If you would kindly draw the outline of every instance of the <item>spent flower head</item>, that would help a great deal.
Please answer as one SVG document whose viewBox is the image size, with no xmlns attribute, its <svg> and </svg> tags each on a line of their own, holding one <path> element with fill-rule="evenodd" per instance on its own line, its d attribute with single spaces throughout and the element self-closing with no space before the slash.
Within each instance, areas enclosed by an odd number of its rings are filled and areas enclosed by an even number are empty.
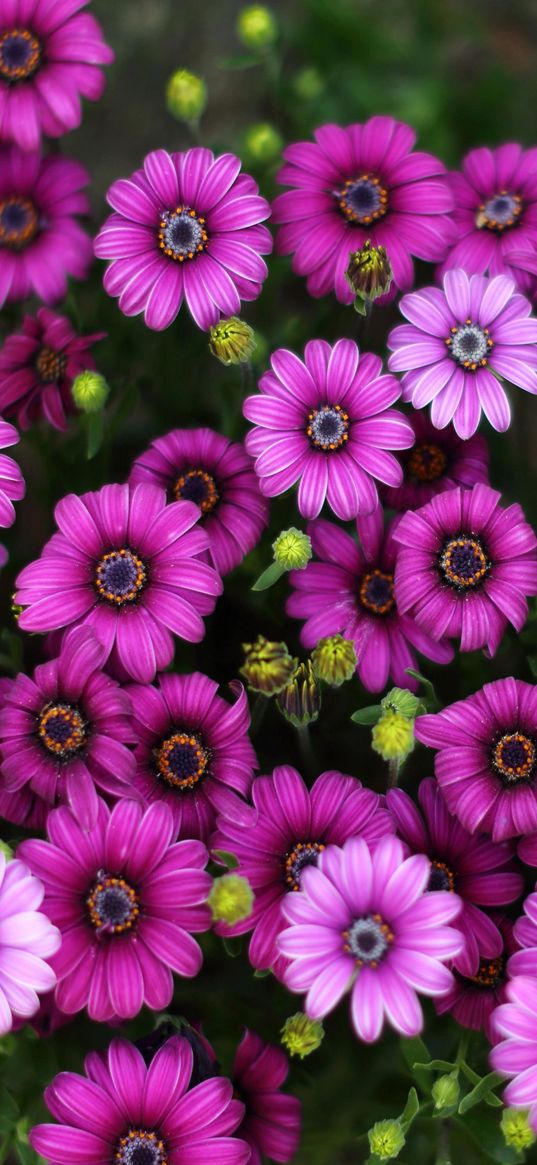
<svg viewBox="0 0 537 1165">
<path fill-rule="evenodd" d="M 281 1042 L 291 1056 L 298 1056 L 302 1059 L 320 1047 L 325 1033 L 322 1021 L 312 1020 L 303 1012 L 298 1012 L 287 1018 L 281 1030 Z"/>
<path fill-rule="evenodd" d="M 285 643 L 267 640 L 264 636 L 259 635 L 254 643 L 246 643 L 242 644 L 245 655 L 245 661 L 239 673 L 245 678 L 248 688 L 253 691 L 269 696 L 275 695 L 282 691 L 288 684 L 298 665 L 297 657 L 292 657 Z"/>
<path fill-rule="evenodd" d="M 104 377 L 95 371 L 88 370 L 79 374 L 73 381 L 71 392 L 74 404 L 80 410 L 87 413 L 99 412 L 105 405 L 110 393 L 110 388 Z"/>
<path fill-rule="evenodd" d="M 321 638 L 311 654 L 311 660 L 317 678 L 332 687 L 338 687 L 353 678 L 357 665 L 357 657 L 354 642 L 338 634 Z"/>
<path fill-rule="evenodd" d="M 209 329 L 209 350 L 221 363 L 227 366 L 248 363 L 256 347 L 255 333 L 252 328 L 238 317 L 233 316 L 229 318 L 221 320 Z"/>
<path fill-rule="evenodd" d="M 188 122 L 193 122 L 199 119 L 205 108 L 207 101 L 207 88 L 204 80 L 200 77 L 185 69 L 179 69 L 172 74 L 167 84 L 166 91 L 166 104 L 169 111 L 175 118 Z"/>
<path fill-rule="evenodd" d="M 213 921 L 234 924 L 247 918 L 251 914 L 254 900 L 254 895 L 248 879 L 240 874 L 228 873 L 214 880 L 208 899 L 208 904 L 211 910 Z"/>
</svg>

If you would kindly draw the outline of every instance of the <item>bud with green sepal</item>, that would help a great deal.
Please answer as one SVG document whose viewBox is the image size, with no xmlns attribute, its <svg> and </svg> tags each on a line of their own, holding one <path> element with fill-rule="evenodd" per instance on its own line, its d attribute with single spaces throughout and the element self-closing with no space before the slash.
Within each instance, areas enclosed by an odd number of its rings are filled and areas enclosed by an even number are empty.
<svg viewBox="0 0 537 1165">
<path fill-rule="evenodd" d="M 268 697 L 276 695 L 287 686 L 298 665 L 298 659 L 290 654 L 286 644 L 282 642 L 271 641 L 259 634 L 254 643 L 243 643 L 242 647 L 245 654 L 245 661 L 240 671 L 246 682 L 249 689 Z"/>
<path fill-rule="evenodd" d="M 533 1146 L 537 1140 L 537 1137 L 529 1123 L 528 1116 L 528 1110 L 509 1108 L 505 1108 L 502 1114 L 500 1125 L 506 1145 L 520 1152 Z"/>
<path fill-rule="evenodd" d="M 269 123 L 260 123 L 249 128 L 244 135 L 244 152 L 252 163 L 269 164 L 280 157 L 284 144 L 283 138 L 277 129 Z"/>
<path fill-rule="evenodd" d="M 358 663 L 354 642 L 338 634 L 321 638 L 311 654 L 311 659 L 315 673 L 318 679 L 332 687 L 338 687 L 353 678 Z"/>
<path fill-rule="evenodd" d="M 437 1078 L 432 1087 L 432 1096 L 434 1103 L 435 1110 L 439 1112 L 443 1112 L 448 1109 L 455 1109 L 459 1100 L 460 1088 L 458 1077 L 458 1071 L 456 1070 L 450 1073 Z"/>
<path fill-rule="evenodd" d="M 204 80 L 198 76 L 185 69 L 181 69 L 174 72 L 167 83 L 166 92 L 166 103 L 168 111 L 177 119 L 190 123 L 197 123 L 207 104 L 207 89 Z"/>
<path fill-rule="evenodd" d="M 74 380 L 71 387 L 71 395 L 76 408 L 83 412 L 90 414 L 100 412 L 106 403 L 111 390 L 104 377 L 95 371 L 88 370 L 79 374 Z"/>
<path fill-rule="evenodd" d="M 272 545 L 274 561 L 259 577 L 253 585 L 251 590 L 260 591 L 268 589 L 278 581 L 286 571 L 296 569 L 300 570 L 306 567 L 312 556 L 311 538 L 294 526 L 280 533 Z"/>
<path fill-rule="evenodd" d="M 299 664 L 290 682 L 277 697 L 277 703 L 280 710 L 287 721 L 297 728 L 304 728 L 318 719 L 321 707 L 321 697 L 320 688 L 316 678 L 312 663 L 308 660 L 304 663 Z"/>
<path fill-rule="evenodd" d="M 304 1012 L 298 1012 L 287 1018 L 281 1031 L 281 1042 L 291 1056 L 297 1056 L 302 1059 L 319 1048 L 324 1037 L 324 1028 L 321 1021 L 311 1020 Z"/>
<path fill-rule="evenodd" d="M 225 366 L 244 364 L 249 362 L 256 347 L 256 340 L 254 331 L 248 324 L 237 317 L 231 317 L 220 321 L 209 329 L 209 351 Z"/>
<path fill-rule="evenodd" d="M 389 1119 L 377 1122 L 367 1133 L 371 1152 L 380 1160 L 391 1160 L 398 1156 L 405 1144 L 405 1136 L 399 1120 Z"/>
<path fill-rule="evenodd" d="M 208 899 L 208 904 L 211 910 L 213 922 L 224 922 L 231 925 L 247 919 L 253 910 L 254 895 L 248 879 L 241 875 L 234 873 L 227 873 L 214 880 Z"/>
<path fill-rule="evenodd" d="M 277 40 L 278 32 L 278 27 L 275 15 L 268 7 L 261 5 L 251 5 L 240 10 L 236 26 L 237 34 L 243 45 L 250 50 L 256 52 L 266 51 L 272 47 Z"/>
<path fill-rule="evenodd" d="M 391 265 L 385 248 L 381 245 L 373 246 L 369 239 L 360 250 L 350 253 L 346 274 L 347 280 L 355 294 L 354 308 L 359 314 L 366 315 L 368 307 L 379 297 L 387 293 L 391 285 L 393 274 Z"/>
</svg>

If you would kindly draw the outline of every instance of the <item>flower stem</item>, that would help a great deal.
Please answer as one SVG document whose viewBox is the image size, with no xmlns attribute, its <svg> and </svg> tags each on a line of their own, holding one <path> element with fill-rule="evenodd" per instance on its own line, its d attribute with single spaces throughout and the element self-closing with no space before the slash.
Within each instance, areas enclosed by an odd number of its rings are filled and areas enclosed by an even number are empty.
<svg viewBox="0 0 537 1165">
<path fill-rule="evenodd" d="M 262 693 L 258 693 L 252 708 L 250 726 L 250 735 L 254 736 L 260 728 L 264 718 L 270 699 Z"/>
<path fill-rule="evenodd" d="M 388 762 L 388 788 L 393 788 L 397 786 L 400 767 L 400 761 L 397 759 L 393 759 Z"/>
<path fill-rule="evenodd" d="M 315 758 L 308 724 L 297 728 L 299 750 L 304 773 L 310 778 L 314 776 L 315 770 Z"/>
</svg>

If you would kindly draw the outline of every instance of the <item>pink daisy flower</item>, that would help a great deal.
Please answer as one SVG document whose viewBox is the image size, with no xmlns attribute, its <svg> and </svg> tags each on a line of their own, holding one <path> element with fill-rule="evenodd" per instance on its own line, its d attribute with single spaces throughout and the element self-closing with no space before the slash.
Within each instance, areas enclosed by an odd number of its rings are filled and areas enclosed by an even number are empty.
<svg viewBox="0 0 537 1165">
<path fill-rule="evenodd" d="M 260 225 L 270 214 L 269 204 L 259 194 L 257 183 L 247 174 L 240 175 L 241 159 L 229 153 L 216 158 L 209 149 L 195 148 L 185 152 L 168 154 L 165 150 L 154 151 L 145 158 L 143 169 L 135 171 L 128 179 L 121 179 L 112 184 L 106 197 L 114 212 L 106 221 L 95 241 L 95 255 L 112 260 L 104 278 L 104 287 L 111 296 L 119 296 L 119 308 L 127 317 L 143 313 L 147 326 L 159 331 L 168 327 L 177 316 L 184 297 L 197 326 L 207 331 L 222 316 L 238 315 L 242 300 L 256 300 L 268 273 L 262 254 L 271 252 L 272 240 L 268 229 Z"/>
<path fill-rule="evenodd" d="M 339 633 L 353 640 L 358 661 L 357 672 L 364 687 L 370 691 L 382 691 L 391 675 L 395 684 L 417 690 L 417 682 L 406 674 L 406 668 L 417 669 L 416 650 L 438 663 L 448 663 L 453 657 L 453 649 L 445 642 L 437 642 L 429 632 L 424 632 L 415 620 L 400 610 L 394 579 L 398 548 L 394 538 L 397 521 L 389 523 L 385 531 L 382 508 L 378 507 L 375 513 L 357 521 L 358 545 L 349 533 L 321 519 L 308 526 L 314 552 L 320 561 L 308 563 L 304 570 L 290 572 L 290 582 L 295 589 L 287 601 L 286 610 L 291 616 L 306 620 L 300 636 L 302 644 L 311 650 L 322 637 Z"/>
<path fill-rule="evenodd" d="M 358 779 L 333 770 L 321 774 L 309 790 L 298 772 L 289 765 L 275 767 L 272 776 L 261 776 L 254 780 L 251 792 L 252 809 L 237 805 L 237 812 L 220 819 L 211 843 L 213 849 L 232 853 L 238 862 L 237 871 L 247 878 L 255 894 L 253 910 L 247 919 L 234 925 L 218 924 L 215 931 L 223 936 L 238 935 L 253 931 L 249 946 L 249 960 L 256 969 L 272 969 L 280 976 L 285 964 L 278 952 L 277 937 L 285 925 L 283 905 L 289 894 L 299 891 L 304 868 L 314 864 L 328 844 L 342 844 L 351 836 L 363 836 L 372 847 L 385 834 L 393 832 L 393 823 L 378 794 L 363 787 Z"/>
<path fill-rule="evenodd" d="M 282 225 L 277 237 L 278 252 L 285 254 L 293 253 L 293 271 L 306 276 L 308 291 L 315 298 L 333 291 L 341 303 L 351 303 L 355 295 L 345 276 L 350 253 L 363 247 L 367 240 L 386 248 L 393 270 L 394 289 L 407 290 L 414 281 L 413 256 L 431 261 L 441 260 L 454 233 L 448 214 L 454 205 L 442 162 L 428 153 L 412 152 L 416 135 L 411 127 L 386 116 L 375 116 L 365 123 L 347 126 L 325 125 L 315 131 L 315 143 L 301 141 L 284 149 L 285 164 L 278 174 L 278 182 L 293 189 L 278 196 L 273 203 L 273 221 Z"/>
<path fill-rule="evenodd" d="M 537 1134 L 537 982 L 534 976 L 517 976 L 506 985 L 504 996 L 505 1000 L 494 1012 L 494 1035 L 499 1041 L 489 1054 L 492 1069 L 512 1079 L 505 1090 L 503 1097 L 505 1104 L 529 1109 L 529 1120 L 532 1128 Z"/>
<path fill-rule="evenodd" d="M 516 294 L 514 281 L 502 275 L 489 279 L 479 275 L 469 277 L 464 270 L 456 268 L 445 273 L 442 288 L 428 287 L 404 297 L 400 302 L 400 310 L 409 322 L 392 330 L 388 338 L 388 346 L 393 351 L 387 364 L 392 372 L 403 372 L 403 399 L 411 402 L 416 409 L 431 403 L 431 421 L 436 428 L 442 429 L 452 420 L 457 434 L 464 439 L 471 437 L 479 426 L 482 411 L 494 429 L 503 432 L 509 428 L 511 417 L 509 401 L 501 382 L 501 378 L 533 394 L 537 393 L 537 319 L 530 317 L 531 304 L 524 296 Z"/>
<path fill-rule="evenodd" d="M 210 929 L 211 915 L 206 903 L 212 880 L 205 870 L 208 854 L 201 842 L 188 840 L 173 844 L 173 817 L 165 805 L 151 805 L 145 812 L 136 802 L 123 798 L 111 811 L 101 800 L 97 822 L 89 829 L 83 828 L 65 805 L 49 813 L 47 826 L 49 841 L 28 839 L 17 850 L 45 885 L 44 910 L 62 933 L 62 948 L 51 961 L 57 977 L 56 1004 L 69 1015 L 87 1007 L 89 1017 L 100 1022 L 136 1016 L 144 1003 L 155 1011 L 169 1006 L 173 992 L 172 971 L 184 977 L 194 977 L 202 966 L 202 952 L 192 934 Z"/>
<path fill-rule="evenodd" d="M 135 460 L 129 478 L 130 483 L 151 482 L 166 489 L 170 501 L 184 499 L 192 501 L 202 509 L 200 523 L 209 537 L 208 557 L 222 576 L 234 569 L 258 542 L 268 521 L 268 503 L 261 495 L 258 481 L 250 458 L 242 446 L 207 428 L 188 430 L 177 429 L 152 442 L 148 449 Z"/>
<path fill-rule="evenodd" d="M 262 492 L 269 496 L 278 496 L 299 480 L 298 507 L 304 518 L 316 518 L 326 500 L 337 516 L 345 520 L 373 510 L 379 502 L 375 479 L 392 486 L 400 485 L 403 476 L 400 464 L 389 450 L 407 448 L 413 443 L 414 435 L 408 420 L 390 407 L 400 396 L 400 385 L 394 377 L 383 375 L 380 357 L 369 354 L 361 355 L 355 341 L 342 339 L 332 347 L 323 340 L 312 340 L 305 347 L 305 363 L 289 350 L 279 348 L 271 357 L 272 371 L 264 374 L 259 382 L 260 394 L 248 397 L 243 406 L 243 414 L 256 426 L 246 437 L 246 449 L 256 458 L 255 465 Z"/>
<path fill-rule="evenodd" d="M 0 851 L 0 1036 L 6 1035 L 19 1020 L 25 1021 L 37 1012 L 39 1005 L 39 996 L 55 987 L 56 976 L 49 963 L 62 942 L 60 932 L 50 921 L 46 914 L 39 910 L 44 896 L 44 886 L 21 860 L 6 861 L 4 853 Z"/>
<path fill-rule="evenodd" d="M 478 482 L 489 483 L 489 454 L 485 439 L 479 433 L 465 441 L 458 437 L 451 424 L 442 430 L 436 429 L 423 412 L 413 412 L 409 420 L 414 432 L 414 442 L 411 448 L 399 455 L 404 475 L 402 484 L 398 487 L 381 487 L 381 498 L 385 505 L 397 511 L 415 510 L 430 501 L 436 494 L 445 492 L 458 486 L 470 487 Z"/>
<path fill-rule="evenodd" d="M 431 864 L 424 854 L 406 858 L 403 843 L 392 836 L 381 839 L 372 853 L 364 839 L 351 837 L 342 847 L 330 846 L 320 855 L 317 866 L 303 871 L 301 893 L 287 896 L 282 910 L 289 925 L 278 937 L 279 950 L 292 962 L 285 974 L 285 983 L 293 991 L 307 991 L 305 1010 L 312 1020 L 322 1018 L 336 1007 L 345 993 L 351 992 L 351 1020 L 357 1037 L 369 1043 L 380 1038 L 385 1018 L 402 1036 L 413 1037 L 422 1030 L 423 1018 L 417 992 L 434 997 L 445 995 L 454 980 L 444 962 L 460 953 L 464 941 L 459 931 L 447 925 L 459 914 L 460 899 L 444 891 L 427 892 Z"/>
<path fill-rule="evenodd" d="M 287 1078 L 289 1067 L 287 1058 L 281 1049 L 265 1043 L 255 1032 L 247 1029 L 236 1051 L 231 1074 L 236 1095 L 245 1106 L 244 1117 L 236 1132 L 250 1145 L 251 1153 L 249 1165 L 261 1165 L 265 1156 L 278 1163 L 290 1163 L 299 1145 L 301 1126 L 301 1103 L 299 1099 L 282 1092 L 281 1087 Z"/>
<path fill-rule="evenodd" d="M 470 976 L 461 974 L 455 969 L 451 989 L 441 999 L 435 1000 L 435 1009 L 439 1015 L 450 1013 L 461 1026 L 475 1031 L 483 1029 L 489 1042 L 493 1044 L 495 1037 L 495 1017 L 498 1006 L 505 1001 L 507 995 L 508 971 L 511 958 L 518 945 L 513 935 L 513 923 L 504 915 L 494 911 L 492 918 L 502 938 L 500 954 L 494 958 L 481 957 L 476 973 Z"/>
<path fill-rule="evenodd" d="M 0 456 L 0 527 L 9 527 L 14 523 L 16 514 L 12 501 L 19 501 L 25 496 L 26 488 L 22 473 L 16 462 L 3 452 Z M 14 426 L 6 422 L 0 416 L 0 449 L 4 449 L 19 443 L 20 437 Z M 8 557 L 4 547 L 0 547 L 0 565 L 5 565 Z"/>
<path fill-rule="evenodd" d="M 521 949 L 512 954 L 507 967 L 510 978 L 529 975 L 537 977 L 537 893 L 531 893 L 525 900 L 523 906 L 523 913 L 516 921 L 513 928 L 513 935 L 518 945 Z"/>
</svg>

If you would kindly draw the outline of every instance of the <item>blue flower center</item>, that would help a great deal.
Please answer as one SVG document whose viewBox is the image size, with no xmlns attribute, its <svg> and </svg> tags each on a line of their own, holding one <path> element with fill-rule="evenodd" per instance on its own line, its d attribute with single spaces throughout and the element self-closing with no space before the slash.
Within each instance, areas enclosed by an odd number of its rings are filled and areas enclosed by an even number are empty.
<svg viewBox="0 0 537 1165">
<path fill-rule="evenodd" d="M 492 764 L 494 769 L 506 785 L 511 786 L 523 782 L 527 784 L 536 773 L 537 751 L 534 740 L 528 735 L 518 731 L 501 735 L 495 744 L 492 753 Z"/>
<path fill-rule="evenodd" d="M 341 212 L 348 221 L 360 225 L 368 225 L 376 221 L 385 215 L 388 207 L 388 190 L 381 185 L 380 179 L 376 176 L 369 174 L 363 174 L 359 178 L 347 180 L 342 189 L 333 192 L 337 199 Z"/>
<path fill-rule="evenodd" d="M 32 201 L 26 197 L 16 195 L 0 200 L 0 245 L 13 250 L 22 250 L 32 241 L 37 233 L 39 224 L 38 213 Z"/>
<path fill-rule="evenodd" d="M 97 879 L 86 900 L 89 918 L 98 935 L 116 935 L 131 930 L 140 912 L 138 897 L 135 890 L 120 876 L 110 875 L 101 869 L 97 875 Z"/>
<path fill-rule="evenodd" d="M 21 29 L 15 28 L 0 35 L 0 77 L 11 83 L 15 83 L 28 79 L 38 68 L 41 58 L 41 42 L 27 29 Z"/>
<path fill-rule="evenodd" d="M 147 570 L 145 564 L 134 552 L 127 548 L 122 548 L 105 554 L 97 564 L 95 572 L 95 587 L 100 598 L 117 607 L 137 600 L 147 581 Z"/>
<path fill-rule="evenodd" d="M 306 425 L 306 434 L 314 447 L 325 452 L 332 452 L 344 446 L 348 440 L 349 430 L 349 417 L 340 405 L 325 405 L 320 408 L 312 410 L 308 414 Z"/>
<path fill-rule="evenodd" d="M 158 236 L 159 247 L 167 257 L 175 261 L 183 262 L 187 260 L 191 260 L 206 249 L 208 241 L 208 237 L 205 227 L 205 218 L 198 216 L 195 210 L 187 207 L 178 207 L 173 211 L 165 211 L 162 215 L 159 227 Z"/>
<path fill-rule="evenodd" d="M 157 775 L 173 788 L 182 791 L 189 791 L 199 784 L 208 773 L 211 756 L 210 750 L 206 748 L 199 734 L 177 729 L 154 750 Z"/>
<path fill-rule="evenodd" d="M 394 589 L 394 579 L 392 574 L 386 573 L 377 568 L 363 576 L 361 582 L 359 590 L 359 598 L 362 606 L 375 615 L 383 616 L 389 613 L 395 606 Z"/>
<path fill-rule="evenodd" d="M 325 845 L 321 843 L 305 841 L 296 843 L 291 851 L 285 853 L 283 864 L 283 870 L 286 887 L 289 891 L 299 891 L 301 875 L 304 868 L 309 865 L 316 865 L 319 853 L 325 849 Z"/>
<path fill-rule="evenodd" d="M 87 736 L 87 726 L 79 710 L 67 703 L 56 703 L 50 702 L 44 706 L 38 718 L 38 724 L 37 731 L 40 743 L 59 760 L 68 759 L 82 748 L 86 742 Z"/>
<path fill-rule="evenodd" d="M 121 1165 L 166 1165 L 166 1148 L 165 1143 L 158 1132 L 142 1129 L 130 1129 L 128 1133 L 119 1140 L 114 1155 L 114 1161 Z"/>
<path fill-rule="evenodd" d="M 443 861 L 433 860 L 431 864 L 430 874 L 427 889 L 429 891 L 443 891 L 454 892 L 455 888 L 455 876 L 451 869 Z"/>
<path fill-rule="evenodd" d="M 465 591 L 480 586 L 491 568 L 491 564 L 479 539 L 470 535 L 461 534 L 446 543 L 440 555 L 439 561 L 440 569 L 444 581 L 456 590 Z"/>
<path fill-rule="evenodd" d="M 445 341 L 453 360 L 468 371 L 476 371 L 478 367 L 483 367 L 487 365 L 490 351 L 494 344 L 490 337 L 488 328 L 482 328 L 467 318 L 465 325 L 453 326 L 450 334 Z"/>
<path fill-rule="evenodd" d="M 215 508 L 219 500 L 219 495 L 215 480 L 209 473 L 201 469 L 192 469 L 181 474 L 174 485 L 173 493 L 176 500 L 189 500 L 198 505 L 205 516 Z"/>
<path fill-rule="evenodd" d="M 355 959 L 358 967 L 365 964 L 375 968 L 388 950 L 393 941 L 394 935 L 379 913 L 357 918 L 346 931 L 341 934 L 344 940 L 343 948 L 345 952 L 352 955 Z"/>
<path fill-rule="evenodd" d="M 523 205 L 522 199 L 517 195 L 505 190 L 501 190 L 479 206 L 475 221 L 478 228 L 485 229 L 500 233 L 507 229 L 511 228 L 517 224 L 522 213 Z"/>
</svg>

